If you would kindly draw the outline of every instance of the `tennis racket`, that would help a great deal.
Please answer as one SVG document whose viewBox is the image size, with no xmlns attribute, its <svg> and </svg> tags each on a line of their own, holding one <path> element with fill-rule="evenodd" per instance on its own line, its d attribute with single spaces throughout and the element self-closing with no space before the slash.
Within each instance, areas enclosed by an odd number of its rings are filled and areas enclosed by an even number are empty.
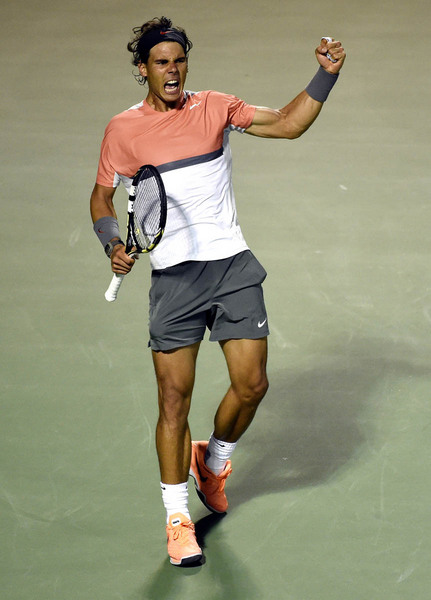
<svg viewBox="0 0 431 600">
<path fill-rule="evenodd" d="M 149 253 L 158 245 L 163 235 L 167 216 L 167 199 L 163 181 L 156 167 L 149 165 L 143 165 L 137 172 L 133 179 L 128 201 L 126 253 L 133 257 L 143 253 Z M 124 275 L 115 273 L 105 295 L 107 301 L 112 302 L 116 300 Z"/>
<path fill-rule="evenodd" d="M 328 53 L 327 51 L 326 56 L 330 61 L 334 63 L 338 62 L 337 59 L 335 59 L 331 56 L 329 52 Z M 320 39 L 325 40 L 329 41 L 327 42 L 332 42 L 333 40 L 333 38 L 331 37 L 324 36 Z"/>
</svg>

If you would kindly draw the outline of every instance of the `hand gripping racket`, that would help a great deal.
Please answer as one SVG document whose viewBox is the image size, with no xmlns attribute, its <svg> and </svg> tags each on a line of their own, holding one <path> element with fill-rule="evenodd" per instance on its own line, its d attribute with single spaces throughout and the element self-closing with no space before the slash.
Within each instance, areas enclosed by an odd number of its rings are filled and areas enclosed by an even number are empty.
<svg viewBox="0 0 431 600">
<path fill-rule="evenodd" d="M 126 253 L 133 257 L 141 253 L 149 253 L 157 246 L 162 237 L 166 223 L 167 213 L 167 200 L 163 181 L 156 167 L 149 165 L 143 165 L 137 172 L 133 179 L 128 202 Z M 115 273 L 105 295 L 107 301 L 112 302 L 116 300 L 118 292 L 125 275 Z"/>
</svg>

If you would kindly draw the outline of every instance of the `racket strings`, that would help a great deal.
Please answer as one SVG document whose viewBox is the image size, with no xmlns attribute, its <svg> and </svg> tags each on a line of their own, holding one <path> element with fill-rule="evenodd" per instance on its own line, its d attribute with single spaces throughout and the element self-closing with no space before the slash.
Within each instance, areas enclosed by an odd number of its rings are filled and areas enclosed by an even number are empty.
<svg viewBox="0 0 431 600">
<path fill-rule="evenodd" d="M 133 232 L 137 243 L 141 248 L 149 248 L 160 232 L 161 224 L 162 208 L 160 198 L 160 192 L 157 180 L 153 176 L 145 179 L 137 185 L 134 206 L 134 223 Z"/>
</svg>

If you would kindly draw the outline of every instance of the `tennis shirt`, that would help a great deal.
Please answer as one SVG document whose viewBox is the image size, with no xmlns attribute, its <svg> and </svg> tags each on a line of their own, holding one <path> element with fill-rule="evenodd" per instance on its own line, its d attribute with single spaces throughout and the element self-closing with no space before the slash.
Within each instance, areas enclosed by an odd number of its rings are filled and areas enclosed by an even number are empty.
<svg viewBox="0 0 431 600">
<path fill-rule="evenodd" d="M 187 261 L 207 261 L 227 258 L 248 249 L 238 222 L 232 181 L 229 133 L 234 130 L 244 132 L 252 123 L 256 108 L 233 96 L 213 91 L 185 92 L 181 108 L 165 112 L 155 111 L 144 101 L 117 115 L 109 122 L 103 139 L 96 183 L 109 187 L 116 187 L 122 182 L 128 192 L 135 172 L 144 164 L 152 164 L 158 168 L 165 186 L 168 204 L 167 223 L 162 241 L 150 254 L 152 269 L 163 269 Z"/>
</svg>

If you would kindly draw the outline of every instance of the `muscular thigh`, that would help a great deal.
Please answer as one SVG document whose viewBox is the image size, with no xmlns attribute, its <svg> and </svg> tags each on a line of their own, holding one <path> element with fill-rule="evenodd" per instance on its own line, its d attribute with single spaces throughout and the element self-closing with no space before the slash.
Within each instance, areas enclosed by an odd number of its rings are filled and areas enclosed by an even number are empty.
<svg viewBox="0 0 431 600">
<path fill-rule="evenodd" d="M 267 338 L 232 340 L 225 341 L 220 344 L 224 353 L 228 368 L 231 381 L 234 387 L 251 387 L 266 386 L 267 382 L 266 370 L 267 360 Z"/>
<path fill-rule="evenodd" d="M 199 342 L 192 345 L 164 352 L 157 352 L 153 351 L 153 360 L 159 391 L 159 396 L 161 400 L 168 398 L 177 401 L 183 399 L 190 399 L 194 385 L 196 361 L 200 344 Z"/>
</svg>

